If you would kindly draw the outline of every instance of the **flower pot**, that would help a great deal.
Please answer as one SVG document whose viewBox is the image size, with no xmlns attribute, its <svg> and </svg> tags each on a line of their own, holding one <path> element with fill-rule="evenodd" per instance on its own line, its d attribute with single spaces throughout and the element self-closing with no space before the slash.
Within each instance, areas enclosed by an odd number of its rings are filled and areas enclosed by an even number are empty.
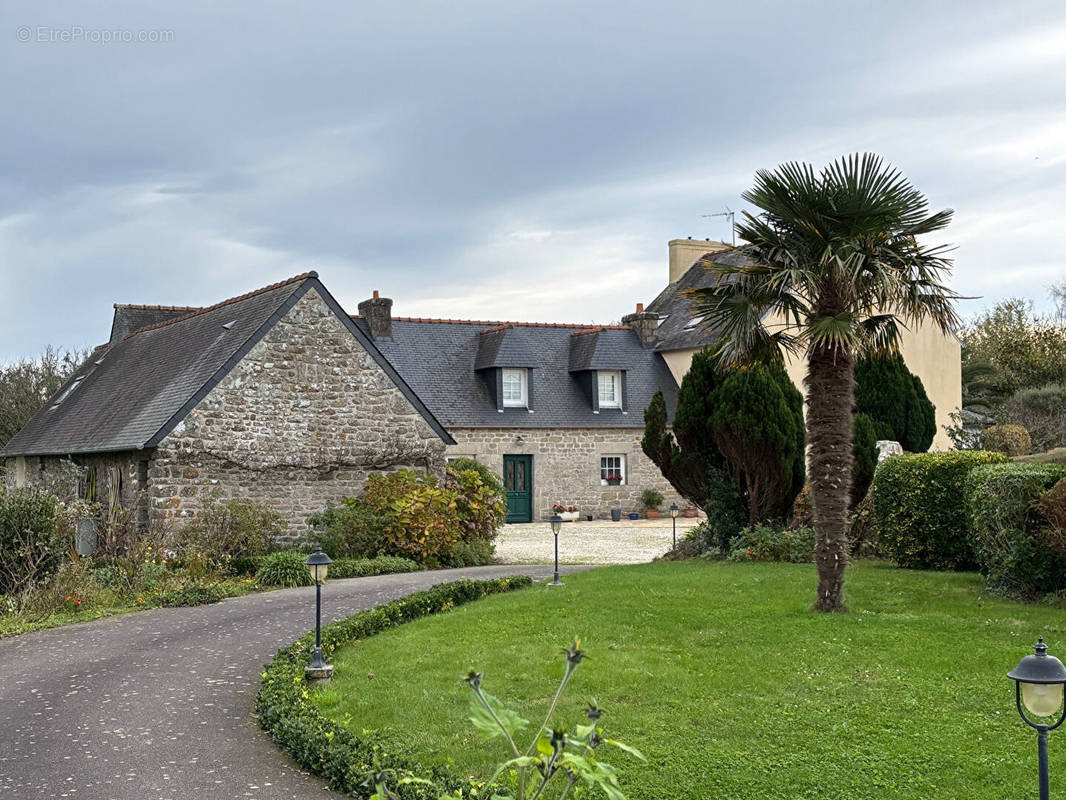
<svg viewBox="0 0 1066 800">
<path fill-rule="evenodd" d="M 647 519 L 655 519 L 659 518 L 660 514 L 658 509 L 648 508 L 645 513 Z"/>
<path fill-rule="evenodd" d="M 607 481 L 607 485 L 612 486 L 619 486 L 621 483 L 620 478 L 619 480 L 609 479 Z"/>
<path fill-rule="evenodd" d="M 611 508 L 611 521 L 617 522 L 621 520 L 621 513 L 620 509 L 616 508 Z"/>
<path fill-rule="evenodd" d="M 697 515 L 697 509 L 691 507 L 687 507 L 682 512 L 684 517 L 689 518 L 695 518 Z"/>
<path fill-rule="evenodd" d="M 630 520 L 634 521 L 639 519 L 639 514 L 635 512 L 629 512 L 628 516 Z"/>
<path fill-rule="evenodd" d="M 587 521 L 592 522 L 593 520 L 593 515 L 591 514 L 587 514 L 586 517 Z"/>
<path fill-rule="evenodd" d="M 563 522 L 569 522 L 576 521 L 579 517 L 579 512 L 573 511 L 575 512 L 560 512 L 559 515 Z"/>
</svg>

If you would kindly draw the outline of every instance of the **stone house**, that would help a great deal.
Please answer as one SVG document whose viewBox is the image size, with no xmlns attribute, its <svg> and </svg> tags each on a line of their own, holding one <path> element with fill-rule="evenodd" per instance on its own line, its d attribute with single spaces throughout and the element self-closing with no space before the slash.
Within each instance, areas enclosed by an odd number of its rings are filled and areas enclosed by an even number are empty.
<svg viewBox="0 0 1066 800">
<path fill-rule="evenodd" d="M 406 467 L 443 473 L 445 448 L 455 441 L 359 326 L 355 325 L 313 272 L 205 308 L 116 305 L 110 342 L 97 347 L 69 381 L 0 452 L 7 466 L 7 480 L 18 484 L 55 482 L 77 464 L 84 491 L 106 506 L 122 506 L 142 522 L 193 518 L 207 495 L 250 498 L 271 504 L 287 519 L 291 536 L 303 532 L 308 515 L 324 508 L 327 502 L 360 493 L 370 472 Z"/>
<path fill-rule="evenodd" d="M 641 449 L 644 409 L 660 387 L 671 410 L 676 403 L 677 383 L 639 325 L 604 326 L 392 317 L 392 300 L 376 296 L 360 304 L 355 320 L 452 435 L 456 443 L 447 448 L 448 459 L 469 455 L 502 474 L 508 493 L 508 522 L 528 522 L 550 518 L 553 504 L 578 507 L 581 516 L 608 517 L 613 507 L 628 512 L 644 510 L 639 498 L 645 489 L 656 489 L 666 497 L 662 508 L 684 503 Z"/>
</svg>

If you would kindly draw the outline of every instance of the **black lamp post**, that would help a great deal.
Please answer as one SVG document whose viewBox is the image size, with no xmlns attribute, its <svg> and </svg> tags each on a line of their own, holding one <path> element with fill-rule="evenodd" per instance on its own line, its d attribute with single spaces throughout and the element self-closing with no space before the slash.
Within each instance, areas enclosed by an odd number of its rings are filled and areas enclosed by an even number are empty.
<svg viewBox="0 0 1066 800">
<path fill-rule="evenodd" d="M 559 586 L 563 585 L 559 579 L 558 542 L 558 538 L 562 523 L 562 518 L 557 514 L 553 514 L 550 518 L 549 522 L 554 536 L 554 576 L 553 581 L 548 585 L 555 586 Z"/>
<path fill-rule="evenodd" d="M 322 653 L 321 640 L 321 586 L 326 577 L 328 570 L 328 565 L 332 563 L 332 559 L 319 548 L 307 558 L 306 563 L 316 587 L 316 640 L 312 659 L 305 671 L 307 679 L 318 681 L 330 680 L 333 669 L 332 665 L 325 663 Z"/>
<path fill-rule="evenodd" d="M 1024 657 L 1007 676 L 1016 681 L 1016 704 L 1023 721 L 1038 732 L 1039 800 L 1049 800 L 1048 742 L 1048 732 L 1059 727 L 1066 718 L 1066 709 L 1063 705 L 1064 689 L 1066 682 L 1066 667 L 1058 658 L 1048 655 L 1046 645 L 1041 636 L 1035 646 L 1035 654 Z M 1052 724 L 1037 722 L 1030 719 L 1030 714 L 1037 718 L 1048 719 L 1057 715 L 1057 720 Z"/>
<path fill-rule="evenodd" d="M 676 520 L 679 514 L 679 509 L 676 503 L 672 503 L 670 507 L 670 515 L 672 519 L 673 549 L 676 550 Z"/>
</svg>

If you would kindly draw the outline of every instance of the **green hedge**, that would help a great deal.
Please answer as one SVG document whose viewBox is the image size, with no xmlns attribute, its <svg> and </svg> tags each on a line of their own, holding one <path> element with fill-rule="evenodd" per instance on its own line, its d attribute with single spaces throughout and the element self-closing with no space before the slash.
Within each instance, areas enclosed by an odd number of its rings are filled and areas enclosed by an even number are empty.
<svg viewBox="0 0 1066 800">
<path fill-rule="evenodd" d="M 1045 531 L 1046 524 L 1034 506 L 1043 494 L 1066 475 L 1066 465 L 1027 463 L 1010 463 L 978 467 L 969 473 L 965 482 L 965 500 L 979 566 L 993 587 L 1028 597 L 1066 589 L 1066 557 L 1047 546 Z"/>
<path fill-rule="evenodd" d="M 905 454 L 886 459 L 877 468 L 873 482 L 874 501 L 879 528 L 879 539 L 882 549 L 901 566 L 909 568 L 963 570 L 977 569 L 977 562 L 969 531 L 964 499 L 964 480 L 974 467 L 1008 461 L 1004 454 L 981 451 L 950 451 L 934 453 Z"/>
<path fill-rule="evenodd" d="M 374 777 L 384 769 L 434 779 L 445 785 L 457 786 L 456 779 L 440 770 L 423 769 L 409 754 L 389 751 L 374 731 L 350 729 L 323 716 L 311 700 L 304 674 L 310 659 L 315 635 L 311 632 L 279 651 L 264 673 L 256 701 L 256 710 L 261 726 L 268 731 L 276 743 L 302 767 L 326 780 L 332 789 L 352 795 L 365 797 L 372 793 Z M 348 617 L 322 628 L 322 647 L 327 657 L 341 647 L 393 627 L 491 595 L 528 587 L 533 581 L 524 575 L 515 577 L 478 581 L 465 580 L 444 584 Z M 412 800 L 438 796 L 417 785 L 401 786 L 400 797 Z"/>
<path fill-rule="evenodd" d="M 339 579 L 418 571 L 423 568 L 416 562 L 405 558 L 387 556 L 373 558 L 351 559 L 337 559 L 329 566 L 329 578 Z M 267 556 L 233 558 L 230 562 L 229 570 L 232 575 L 252 577 L 256 575 Z"/>
</svg>

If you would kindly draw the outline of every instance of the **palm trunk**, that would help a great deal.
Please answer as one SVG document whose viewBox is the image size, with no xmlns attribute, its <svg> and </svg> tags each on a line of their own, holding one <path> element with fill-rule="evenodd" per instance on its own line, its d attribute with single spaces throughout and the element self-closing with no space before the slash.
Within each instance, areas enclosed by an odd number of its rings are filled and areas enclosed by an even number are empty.
<svg viewBox="0 0 1066 800">
<path fill-rule="evenodd" d="M 809 469 L 816 537 L 814 556 L 819 578 L 817 599 L 814 605 L 815 610 L 829 612 L 847 611 L 843 601 L 843 585 L 847 559 L 847 517 L 852 468 L 852 417 L 854 386 L 854 362 L 850 355 L 828 349 L 814 349 L 809 355 L 807 381 L 807 430 L 809 445 Z"/>
</svg>

